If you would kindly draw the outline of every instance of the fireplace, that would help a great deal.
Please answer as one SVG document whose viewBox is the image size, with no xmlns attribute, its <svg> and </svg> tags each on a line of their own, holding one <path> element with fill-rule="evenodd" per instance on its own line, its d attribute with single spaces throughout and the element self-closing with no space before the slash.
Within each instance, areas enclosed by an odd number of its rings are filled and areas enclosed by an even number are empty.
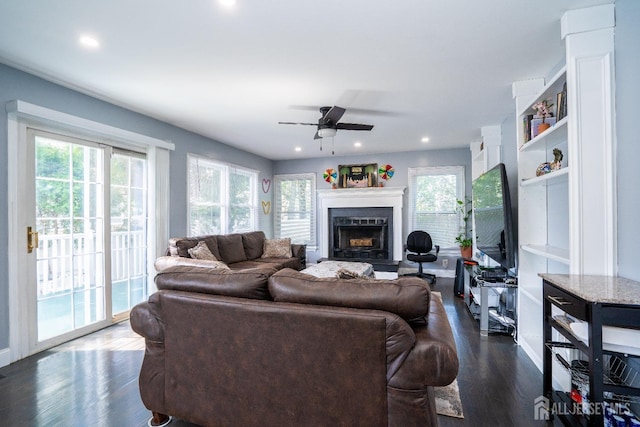
<svg viewBox="0 0 640 427">
<path fill-rule="evenodd" d="M 402 237 L 403 199 L 405 187 L 377 187 L 373 188 L 364 188 L 325 190 L 317 190 L 321 214 L 320 225 L 321 231 L 319 240 L 321 257 L 347 259 L 377 263 L 373 260 L 379 260 L 381 264 L 388 263 L 397 264 L 402 258 Z M 342 218 L 337 224 L 333 224 L 333 218 Z"/>
<path fill-rule="evenodd" d="M 329 258 L 361 260 L 393 260 L 393 240 L 389 238 L 393 233 L 393 208 L 376 207 L 372 208 L 329 208 L 329 220 L 331 225 L 329 229 Z"/>
</svg>

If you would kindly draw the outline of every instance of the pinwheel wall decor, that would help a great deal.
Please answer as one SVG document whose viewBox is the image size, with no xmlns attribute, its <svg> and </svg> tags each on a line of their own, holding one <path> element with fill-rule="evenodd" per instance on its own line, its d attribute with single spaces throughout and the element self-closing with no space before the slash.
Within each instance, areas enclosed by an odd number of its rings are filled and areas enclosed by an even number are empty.
<svg viewBox="0 0 640 427">
<path fill-rule="evenodd" d="M 392 166 L 388 164 L 384 164 L 386 165 L 382 165 L 379 167 L 378 176 L 384 180 L 388 180 L 392 178 L 394 174 L 394 170 Z"/>
<path fill-rule="evenodd" d="M 326 182 L 330 184 L 334 184 L 337 180 L 338 174 L 336 170 L 331 168 L 329 168 L 323 173 L 323 177 Z"/>
</svg>

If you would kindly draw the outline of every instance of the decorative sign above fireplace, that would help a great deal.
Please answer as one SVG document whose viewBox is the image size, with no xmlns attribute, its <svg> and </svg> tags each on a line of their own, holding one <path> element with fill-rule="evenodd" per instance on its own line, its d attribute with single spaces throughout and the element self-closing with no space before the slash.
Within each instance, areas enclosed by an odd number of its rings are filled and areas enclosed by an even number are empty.
<svg viewBox="0 0 640 427">
<path fill-rule="evenodd" d="M 355 188 L 378 187 L 378 163 L 372 163 L 370 164 L 339 165 L 338 168 L 339 175 L 338 180 L 338 188 Z"/>
</svg>

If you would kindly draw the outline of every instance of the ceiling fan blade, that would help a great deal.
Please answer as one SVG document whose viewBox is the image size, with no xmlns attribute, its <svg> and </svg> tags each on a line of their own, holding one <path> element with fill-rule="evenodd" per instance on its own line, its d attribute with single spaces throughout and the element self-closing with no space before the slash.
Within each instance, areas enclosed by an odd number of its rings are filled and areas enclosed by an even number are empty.
<svg viewBox="0 0 640 427">
<path fill-rule="evenodd" d="M 346 109 L 350 114 L 363 115 L 380 116 L 384 116 L 393 117 L 403 115 L 399 112 L 359 108 L 351 107 L 347 107 Z M 313 105 L 296 105 L 289 105 L 288 108 L 293 109 L 307 111 L 318 111 L 318 107 Z"/>
<path fill-rule="evenodd" d="M 351 130 L 370 131 L 373 127 L 373 125 L 360 124 L 348 123 L 338 123 L 336 126 L 337 129 Z"/>
<path fill-rule="evenodd" d="M 330 121 L 333 123 L 337 123 L 346 111 L 345 109 L 337 106 L 332 106 L 324 116 L 323 119 L 326 121 Z"/>
<path fill-rule="evenodd" d="M 296 125 L 306 125 L 317 126 L 317 123 L 310 123 L 292 122 L 278 122 L 278 124 Z"/>
<path fill-rule="evenodd" d="M 314 136 L 314 140 L 321 139 L 323 138 L 319 136 L 319 132 L 317 130 Z"/>
</svg>

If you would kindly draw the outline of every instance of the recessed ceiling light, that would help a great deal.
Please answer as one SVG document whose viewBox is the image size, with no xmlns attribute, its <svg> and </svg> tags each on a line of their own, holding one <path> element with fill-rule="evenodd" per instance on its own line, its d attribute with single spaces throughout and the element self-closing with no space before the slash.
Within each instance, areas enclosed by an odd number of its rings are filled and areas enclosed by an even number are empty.
<svg viewBox="0 0 640 427">
<path fill-rule="evenodd" d="M 429 141 L 429 138 L 427 137 L 423 137 L 421 140 L 421 142 L 426 143 L 430 142 Z"/>
<path fill-rule="evenodd" d="M 99 43 L 97 39 L 91 36 L 87 35 L 82 35 L 79 39 L 79 43 L 83 46 L 90 49 L 95 49 L 99 47 Z"/>
<path fill-rule="evenodd" d="M 361 147 L 362 145 L 362 143 L 360 142 L 355 142 L 354 145 L 356 147 Z"/>
<path fill-rule="evenodd" d="M 235 6 L 236 2 L 236 0 L 219 0 L 219 2 L 222 6 L 226 7 L 230 7 L 228 8 Z"/>
<path fill-rule="evenodd" d="M 303 149 L 302 148 L 298 146 L 299 147 L 295 147 L 295 151 L 298 152 L 299 152 Z"/>
</svg>

